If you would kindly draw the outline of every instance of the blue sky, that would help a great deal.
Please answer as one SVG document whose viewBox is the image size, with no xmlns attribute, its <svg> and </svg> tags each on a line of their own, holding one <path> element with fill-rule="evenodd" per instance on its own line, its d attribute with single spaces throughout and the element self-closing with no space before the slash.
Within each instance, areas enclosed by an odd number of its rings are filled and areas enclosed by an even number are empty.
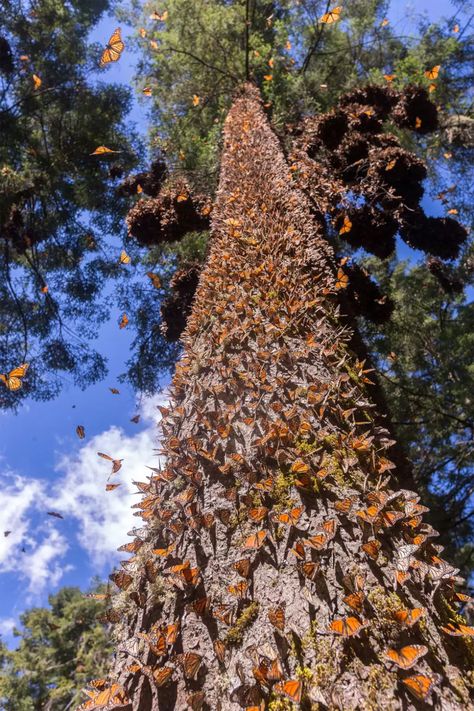
<svg viewBox="0 0 474 711">
<path fill-rule="evenodd" d="M 108 357 L 110 373 L 106 380 L 82 391 L 66 380 L 61 395 L 51 402 L 28 402 L 17 415 L 0 412 L 0 476 L 2 480 L 2 506 L 0 510 L 0 633 L 11 643 L 11 630 L 21 612 L 28 606 L 45 604 L 48 595 L 67 583 L 86 588 L 95 575 L 106 576 L 120 558 L 115 549 L 126 541 L 126 532 L 140 521 L 132 516 L 130 506 L 136 499 L 131 481 L 145 479 L 147 466 L 156 466 L 158 403 L 166 403 L 166 394 L 137 402 L 137 396 L 128 385 L 117 385 L 116 378 L 125 368 L 131 336 L 127 329 L 117 330 L 118 311 L 100 331 L 97 348 Z M 413 30 L 416 17 L 425 12 L 433 22 L 452 13 L 452 5 L 446 0 L 400 2 L 394 1 L 387 17 L 403 32 Z M 106 80 L 130 83 L 134 72 L 133 56 L 125 51 L 121 60 L 102 77 Z M 109 463 L 96 456 L 99 451 L 124 459 L 122 470 L 113 478 L 122 485 L 111 492 L 105 492 L 105 483 L 110 470 Z M 139 132 L 146 133 L 146 103 L 135 103 L 130 117 Z M 105 43 L 118 22 L 112 18 L 105 18 L 94 33 L 93 39 Z M 74 431 L 78 424 L 84 425 L 87 437 L 80 442 Z M 65 520 L 47 516 L 49 510 L 61 511 Z M 432 214 L 439 214 L 440 205 L 427 205 Z M 141 416 L 140 422 L 134 425 L 129 419 L 139 412 Z M 109 387 L 119 387 L 120 395 L 110 394 Z M 5 530 L 13 531 L 7 538 L 2 534 Z M 407 249 L 400 256 L 410 255 Z M 125 40 L 129 32 L 124 29 Z"/>
</svg>

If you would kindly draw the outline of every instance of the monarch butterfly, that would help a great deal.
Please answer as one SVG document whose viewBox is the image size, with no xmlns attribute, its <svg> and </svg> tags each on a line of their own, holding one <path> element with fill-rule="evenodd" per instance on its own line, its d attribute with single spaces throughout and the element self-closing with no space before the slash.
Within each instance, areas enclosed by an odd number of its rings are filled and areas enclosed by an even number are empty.
<svg viewBox="0 0 474 711">
<path fill-rule="evenodd" d="M 161 687 L 165 685 L 172 675 L 173 673 L 173 669 L 169 667 L 162 667 L 153 671 L 153 677 L 157 686 L 157 687 Z"/>
<path fill-rule="evenodd" d="M 299 559 L 304 560 L 305 558 L 305 550 L 303 544 L 299 539 L 295 544 L 293 548 L 291 548 L 291 552 Z"/>
<path fill-rule="evenodd" d="M 122 485 L 120 483 L 110 484 L 112 483 L 107 483 L 105 489 L 107 491 L 111 491 L 117 488 Z"/>
<path fill-rule="evenodd" d="M 405 626 L 411 627 L 425 614 L 426 610 L 425 608 L 414 608 L 410 610 L 403 609 L 394 612 L 393 615 L 396 621 Z"/>
<path fill-rule="evenodd" d="M 391 527 L 395 525 L 398 521 L 404 518 L 404 514 L 401 512 L 391 510 L 382 512 L 380 517 L 382 522 L 385 527 Z"/>
<path fill-rule="evenodd" d="M 369 623 L 362 623 L 355 617 L 348 617 L 334 620 L 329 626 L 329 630 L 335 634 L 345 637 L 357 636 L 367 625 Z"/>
<path fill-rule="evenodd" d="M 418 700 L 423 701 L 427 699 L 439 677 L 438 676 L 431 678 L 422 674 L 418 674 L 401 680 L 402 682 L 407 688 Z"/>
<path fill-rule="evenodd" d="M 89 155 L 102 155 L 115 153 L 119 153 L 122 151 L 119 151 L 111 149 L 104 145 L 100 145 Z"/>
<path fill-rule="evenodd" d="M 99 64 L 101 68 L 109 63 L 118 61 L 125 47 L 125 45 L 121 37 L 121 29 L 117 28 L 111 36 L 101 56 Z"/>
<path fill-rule="evenodd" d="M 299 568 L 306 577 L 310 580 L 314 582 L 318 573 L 320 566 L 319 564 L 311 561 L 308 561 L 301 564 Z"/>
<path fill-rule="evenodd" d="M 150 271 L 146 273 L 146 275 L 151 281 L 154 288 L 159 289 L 161 288 L 161 281 L 160 277 L 156 274 Z"/>
<path fill-rule="evenodd" d="M 281 631 L 284 631 L 285 625 L 285 612 L 282 606 L 278 606 L 280 607 L 270 609 L 268 612 L 268 618 L 271 624 Z"/>
<path fill-rule="evenodd" d="M 360 591 L 349 594 L 342 599 L 349 607 L 357 612 L 361 612 L 363 608 L 363 603 L 365 598 L 365 594 L 361 591 Z"/>
<path fill-rule="evenodd" d="M 42 84 L 42 80 L 41 79 L 38 75 L 34 74 L 33 73 L 32 77 L 34 84 L 34 90 L 38 90 Z"/>
<path fill-rule="evenodd" d="M 121 318 L 119 322 L 119 329 L 123 329 L 124 328 L 128 325 L 129 321 L 128 317 L 126 313 L 123 313 Z"/>
<path fill-rule="evenodd" d="M 149 634 L 139 633 L 139 636 L 146 640 L 149 646 L 151 651 L 158 657 L 165 655 L 167 651 L 166 638 L 160 633 L 155 633 Z"/>
<path fill-rule="evenodd" d="M 144 569 L 145 575 L 149 583 L 154 583 L 158 573 L 158 570 L 154 563 L 151 559 L 147 559 L 145 563 Z"/>
<path fill-rule="evenodd" d="M 270 477 L 257 483 L 254 486 L 255 489 L 260 490 L 266 492 L 271 492 L 273 488 L 274 484 L 274 478 Z"/>
<path fill-rule="evenodd" d="M 123 590 L 127 590 L 128 587 L 132 584 L 133 580 L 132 576 L 128 574 L 123 571 L 119 571 L 109 575 L 109 579 L 118 587 Z"/>
<path fill-rule="evenodd" d="M 352 223 L 348 216 L 346 215 L 345 214 L 343 224 L 339 231 L 339 235 L 342 235 L 350 232 L 352 227 Z"/>
<path fill-rule="evenodd" d="M 373 560 L 377 560 L 379 556 L 379 552 L 382 544 L 374 538 L 366 543 L 363 543 L 361 547 L 364 552 Z"/>
<path fill-rule="evenodd" d="M 89 696 L 89 700 L 79 706 L 77 711 L 82 711 L 112 704 L 117 705 L 128 703 L 128 699 L 122 687 L 118 684 L 114 683 L 111 687 L 95 691 L 84 689 L 84 692 Z"/>
<path fill-rule="evenodd" d="M 424 71 L 425 76 L 430 80 L 432 80 L 437 79 L 441 65 L 436 65 L 429 70 Z"/>
<path fill-rule="evenodd" d="M 421 127 L 422 126 L 422 122 L 421 118 L 417 116 L 415 119 L 415 128 L 417 129 Z"/>
<path fill-rule="evenodd" d="M 338 290 L 347 288 L 347 287 L 349 283 L 349 278 L 341 268 L 339 268 L 337 274 L 337 278 L 336 282 L 335 287 Z"/>
<path fill-rule="evenodd" d="M 110 455 L 103 453 L 99 452 L 96 454 L 102 458 L 112 462 L 112 472 L 110 473 L 114 474 L 118 472 L 121 468 L 123 459 L 117 460 L 119 459 L 113 459 Z"/>
<path fill-rule="evenodd" d="M 192 101 L 193 102 L 193 106 L 198 106 L 200 102 L 200 97 L 194 93 Z"/>
<path fill-rule="evenodd" d="M 311 537 L 303 541 L 304 544 L 317 550 L 320 550 L 325 547 L 331 538 L 326 532 L 322 531 Z"/>
<path fill-rule="evenodd" d="M 389 83 L 391 83 L 396 76 L 395 74 L 384 74 L 383 76 L 385 80 Z"/>
<path fill-rule="evenodd" d="M 297 704 L 301 701 L 303 686 L 301 680 L 287 680 L 287 681 L 279 683 L 275 685 L 274 690 L 277 693 L 284 694 Z"/>
<path fill-rule="evenodd" d="M 219 662 L 224 663 L 225 659 L 226 647 L 225 643 L 221 640 L 218 639 L 214 641 L 213 645 L 216 656 Z"/>
<path fill-rule="evenodd" d="M 21 388 L 22 384 L 22 379 L 25 375 L 28 369 L 29 365 L 28 363 L 24 363 L 11 371 L 7 374 L 0 374 L 0 381 L 4 383 L 7 388 L 11 391 L 15 391 Z"/>
<path fill-rule="evenodd" d="M 233 564 L 233 567 L 237 572 L 240 575 L 244 578 L 248 578 L 250 573 L 251 562 L 251 558 L 244 558 L 237 561 Z"/>
<path fill-rule="evenodd" d="M 424 645 L 407 645 L 398 650 L 389 648 L 384 653 L 385 658 L 392 662 L 402 669 L 407 670 L 413 667 L 421 658 L 427 654 L 428 648 Z"/>
<path fill-rule="evenodd" d="M 473 627 L 458 623 L 455 625 L 450 623 L 445 627 L 441 627 L 442 631 L 451 636 L 474 636 L 474 627 Z"/>
<path fill-rule="evenodd" d="M 64 519 L 63 515 L 55 511 L 51 511 L 47 512 L 47 515 L 57 518 L 62 519 Z"/>
<path fill-rule="evenodd" d="M 202 658 L 199 654 L 192 652 L 186 652 L 186 653 L 178 655 L 177 659 L 183 669 L 185 677 L 189 679 L 194 679 L 201 665 Z"/>
<path fill-rule="evenodd" d="M 259 549 L 262 545 L 267 535 L 267 531 L 260 530 L 255 534 L 250 536 L 245 540 L 244 545 L 245 548 L 254 549 Z"/>
<path fill-rule="evenodd" d="M 76 428 L 76 433 L 79 438 L 81 440 L 85 438 L 85 430 L 84 426 L 80 425 L 79 424 Z"/>
<path fill-rule="evenodd" d="M 198 615 L 202 616 L 208 611 L 209 607 L 210 601 L 208 597 L 204 597 L 196 600 L 190 603 L 186 607 L 187 612 L 193 612 Z"/>
<path fill-rule="evenodd" d="M 361 510 L 356 513 L 356 516 L 366 523 L 373 524 L 380 512 L 380 506 L 370 505 L 367 509 Z"/>
<path fill-rule="evenodd" d="M 219 620 L 223 622 L 227 625 L 231 625 L 233 615 L 233 611 L 230 605 L 223 604 L 217 606 L 215 610 L 213 610 L 214 616 Z"/>
<path fill-rule="evenodd" d="M 301 474 L 304 473 L 308 472 L 310 468 L 303 460 L 299 459 L 297 459 L 292 465 L 290 469 L 291 473 Z"/>
<path fill-rule="evenodd" d="M 149 16 L 150 19 L 158 21 L 164 22 L 167 20 L 168 16 L 168 11 L 166 10 L 161 14 L 155 11 Z"/>
<path fill-rule="evenodd" d="M 248 583 L 243 580 L 235 585 L 231 585 L 227 588 L 229 593 L 234 596 L 242 599 L 246 597 L 248 587 Z"/>
<path fill-rule="evenodd" d="M 336 501 L 334 505 L 335 510 L 341 513 L 348 514 L 357 500 L 356 497 L 349 497 L 342 500 Z"/>
<path fill-rule="evenodd" d="M 342 6 L 337 6 L 330 10 L 319 18 L 319 22 L 323 24 L 331 24 L 336 22 L 340 19 L 340 15 L 342 10 Z"/>
<path fill-rule="evenodd" d="M 260 523 L 266 516 L 268 512 L 268 508 L 264 507 L 257 507 L 249 509 L 248 514 L 251 520 L 256 523 Z"/>
<path fill-rule="evenodd" d="M 283 524 L 296 526 L 300 518 L 303 511 L 304 511 L 304 507 L 294 507 L 290 512 L 277 515 L 276 519 L 279 523 L 283 523 Z"/>
<path fill-rule="evenodd" d="M 396 570 L 394 574 L 395 578 L 395 583 L 399 585 L 402 585 L 411 577 L 409 572 L 404 571 Z"/>
<path fill-rule="evenodd" d="M 172 542 L 168 547 L 164 548 L 159 548 L 151 550 L 153 554 L 158 555 L 161 557 L 165 557 L 169 556 L 174 549 L 176 544 Z"/>
</svg>

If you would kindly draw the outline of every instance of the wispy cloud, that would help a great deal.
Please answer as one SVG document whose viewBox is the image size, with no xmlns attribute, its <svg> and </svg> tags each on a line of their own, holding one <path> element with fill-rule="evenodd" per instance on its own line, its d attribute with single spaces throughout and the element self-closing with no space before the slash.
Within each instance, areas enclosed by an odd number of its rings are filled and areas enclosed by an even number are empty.
<svg viewBox="0 0 474 711">
<path fill-rule="evenodd" d="M 27 588 L 31 597 L 55 588 L 66 571 L 71 568 L 67 559 L 70 543 L 53 520 L 45 520 L 44 515 L 49 510 L 60 511 L 70 525 L 77 526 L 74 535 L 98 573 L 103 573 L 105 567 L 111 567 L 118 558 L 117 547 L 126 541 L 126 531 L 140 523 L 130 506 L 138 499 L 133 481 L 143 481 L 149 472 L 145 465 L 156 466 L 157 460 L 155 451 L 158 446 L 157 422 L 160 418 L 157 404 L 167 404 L 167 394 L 144 400 L 140 406 L 141 424 L 147 425 L 133 436 L 127 435 L 115 425 L 85 441 L 73 456 L 59 453 L 56 469 L 59 475 L 54 485 L 39 479 L 27 478 L 7 470 L 3 476 L 2 505 L 0 509 L 0 573 L 15 573 L 27 581 Z M 105 486 L 111 470 L 111 463 L 97 456 L 97 452 L 103 452 L 123 461 L 121 470 L 110 477 L 110 482 L 122 484 L 118 488 L 107 492 Z M 7 537 L 5 531 L 12 531 Z"/>
<path fill-rule="evenodd" d="M 126 436 L 118 427 L 113 427 L 89 440 L 80 450 L 76 458 L 72 460 L 63 456 L 58 464 L 58 470 L 64 474 L 54 492 L 54 506 L 65 515 L 74 517 L 79 523 L 78 539 L 81 546 L 86 550 L 94 565 L 102 567 L 114 558 L 117 547 L 126 541 L 126 532 L 140 522 L 133 515 L 132 504 L 139 500 L 133 481 L 143 481 L 149 472 L 145 465 L 156 466 L 157 460 L 155 452 L 158 434 L 156 426 L 157 414 L 156 405 L 164 402 L 163 398 L 145 401 L 141 409 L 142 420 L 148 421 L 149 426 L 134 436 Z M 98 452 L 107 453 L 115 459 L 123 459 L 122 466 L 118 473 L 110 476 L 110 482 L 121 485 L 112 491 L 105 491 L 106 482 L 111 470 L 111 462 L 98 457 Z"/>
</svg>

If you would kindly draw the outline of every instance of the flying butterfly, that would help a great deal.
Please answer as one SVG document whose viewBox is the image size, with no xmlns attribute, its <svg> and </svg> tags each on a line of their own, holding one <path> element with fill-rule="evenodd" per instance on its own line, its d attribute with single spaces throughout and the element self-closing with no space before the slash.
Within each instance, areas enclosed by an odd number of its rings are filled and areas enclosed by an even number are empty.
<svg viewBox="0 0 474 711">
<path fill-rule="evenodd" d="M 106 64 L 118 61 L 125 47 L 125 45 L 121 37 L 121 29 L 117 28 L 111 36 L 101 57 L 99 65 L 102 69 Z"/>
<path fill-rule="evenodd" d="M 0 374 L 0 381 L 4 383 L 8 390 L 13 391 L 20 389 L 22 385 L 22 381 L 28 369 L 29 365 L 28 363 L 24 363 L 11 371 L 7 374 Z"/>
<path fill-rule="evenodd" d="M 426 70 L 424 73 L 426 77 L 430 80 L 432 80 L 437 79 L 441 65 L 436 65 L 431 68 L 433 69 Z"/>
<path fill-rule="evenodd" d="M 104 145 L 99 145 L 99 146 L 95 148 L 95 150 L 89 155 L 102 155 L 119 153 L 122 151 L 119 151 L 111 149 Z"/>
<path fill-rule="evenodd" d="M 330 10 L 319 18 L 319 22 L 323 24 L 331 24 L 336 22 L 340 19 L 340 15 L 342 10 L 342 6 L 337 6 Z"/>
<path fill-rule="evenodd" d="M 352 223 L 348 216 L 346 215 L 345 214 L 342 227 L 339 230 L 339 235 L 342 235 L 350 232 L 352 227 Z"/>
<path fill-rule="evenodd" d="M 398 650 L 390 648 L 384 652 L 384 657 L 395 664 L 400 668 L 404 670 L 407 670 L 411 668 L 423 657 L 427 654 L 428 648 L 424 645 L 407 645 Z"/>
<path fill-rule="evenodd" d="M 347 287 L 349 283 L 349 278 L 345 272 L 344 273 L 343 269 L 339 268 L 337 274 L 337 278 L 336 282 L 335 287 L 338 290 L 347 288 Z"/>
</svg>

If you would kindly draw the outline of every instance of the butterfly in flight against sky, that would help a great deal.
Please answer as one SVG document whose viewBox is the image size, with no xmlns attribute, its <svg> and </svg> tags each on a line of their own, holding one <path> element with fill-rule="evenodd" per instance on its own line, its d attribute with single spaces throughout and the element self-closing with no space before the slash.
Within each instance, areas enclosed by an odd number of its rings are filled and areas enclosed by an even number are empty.
<svg viewBox="0 0 474 711">
<path fill-rule="evenodd" d="M 117 28 L 112 34 L 100 58 L 99 66 L 102 67 L 109 63 L 118 61 L 125 47 L 125 45 L 121 37 L 121 29 Z"/>
<path fill-rule="evenodd" d="M 22 385 L 22 379 L 25 375 L 30 364 L 24 363 L 11 371 L 7 374 L 0 374 L 0 381 L 4 383 L 8 390 L 14 391 L 20 389 Z"/>
</svg>

